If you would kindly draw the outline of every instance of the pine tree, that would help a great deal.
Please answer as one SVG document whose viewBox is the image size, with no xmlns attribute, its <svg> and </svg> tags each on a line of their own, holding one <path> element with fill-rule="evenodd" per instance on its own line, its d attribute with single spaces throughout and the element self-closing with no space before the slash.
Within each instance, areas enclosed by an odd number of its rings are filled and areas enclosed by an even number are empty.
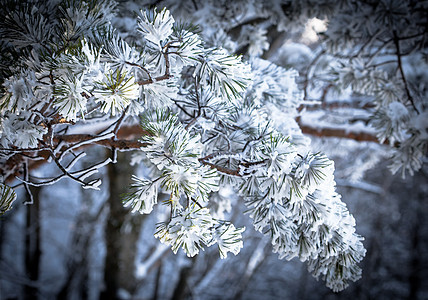
<svg viewBox="0 0 428 300">
<path fill-rule="evenodd" d="M 388 140 L 405 158 L 395 158 L 392 169 L 413 172 L 419 168 L 426 151 L 426 104 L 417 100 L 402 67 L 402 40 L 416 40 L 423 49 L 425 32 L 418 33 L 419 27 L 403 32 L 400 23 L 391 21 L 391 15 L 371 19 L 371 10 L 378 11 L 384 4 L 395 9 L 402 8 L 396 1 L 372 2 L 347 1 L 335 7 L 331 0 L 314 6 L 312 1 L 273 1 L 271 8 L 250 0 L 230 3 L 223 12 L 219 7 L 222 1 L 184 3 L 180 11 L 173 1 L 165 1 L 178 16 L 193 13 L 198 18 L 209 9 L 211 18 L 202 28 L 175 20 L 168 8 L 140 10 L 134 27 L 126 31 L 115 29 L 115 15 L 121 11 L 108 0 L 70 1 L 29 2 L 11 1 L 6 3 L 5 16 L 0 21 L 2 36 L 1 46 L 0 155 L 2 181 L 1 212 L 8 210 L 16 197 L 15 192 L 5 183 L 16 177 L 22 187 L 50 185 L 64 178 L 73 179 L 84 188 L 98 189 L 102 180 L 93 176 L 101 168 L 116 161 L 117 151 L 133 151 L 133 162 L 147 167 L 147 177 L 133 176 L 129 192 L 121 196 L 124 206 L 142 214 L 150 214 L 159 202 L 169 207 L 169 216 L 153 230 L 160 242 L 169 245 L 174 253 L 181 250 L 191 258 L 205 248 L 216 245 L 222 259 L 229 253 L 238 254 L 243 245 L 242 234 L 246 228 L 237 228 L 222 217 L 226 204 L 218 202 L 212 194 L 222 188 L 233 188 L 245 204 L 257 230 L 270 238 L 273 250 L 282 258 L 297 258 L 307 262 L 309 271 L 316 277 L 321 276 L 333 291 L 339 291 L 362 275 L 358 264 L 365 254 L 361 236 L 355 233 L 355 221 L 335 191 L 334 164 L 326 156 L 310 146 L 297 121 L 301 106 L 307 104 L 309 83 L 317 85 L 319 73 L 308 70 L 302 89 L 301 78 L 295 70 L 283 68 L 259 57 L 269 46 L 266 27 L 274 21 L 279 31 L 313 16 L 332 16 L 340 11 L 339 17 L 331 19 L 321 54 L 329 53 L 327 79 L 340 90 L 350 86 L 356 91 L 374 97 L 375 112 L 372 117 L 381 142 Z M 98 145 L 111 149 L 111 157 L 80 170 L 78 162 L 85 157 L 83 146 Z M 33 178 L 29 172 L 41 159 L 57 166 L 58 175 L 50 178 Z M 371 22 L 343 25 L 356 8 L 363 20 L 390 22 L 389 31 L 373 32 Z M 395 47 L 397 72 L 390 76 L 380 67 L 388 62 L 375 61 L 379 54 L 390 55 L 388 46 Z M 418 14 L 425 18 L 424 6 L 410 1 L 405 4 L 409 17 Z M 263 26 L 256 26 L 260 19 L 243 25 L 248 12 L 260 7 Z M 120 133 L 138 123 L 139 139 L 126 138 Z M 349 40 L 343 40 L 337 30 L 352 29 Z M 165 201 L 158 197 L 160 191 L 169 195 Z M 206 29 L 213 24 L 218 24 L 216 31 Z M 332 57 L 343 57 L 334 63 Z M 232 41 L 237 31 L 240 38 Z M 243 23 L 235 23 L 239 15 Z M 234 50 L 246 56 L 235 55 Z"/>
</svg>

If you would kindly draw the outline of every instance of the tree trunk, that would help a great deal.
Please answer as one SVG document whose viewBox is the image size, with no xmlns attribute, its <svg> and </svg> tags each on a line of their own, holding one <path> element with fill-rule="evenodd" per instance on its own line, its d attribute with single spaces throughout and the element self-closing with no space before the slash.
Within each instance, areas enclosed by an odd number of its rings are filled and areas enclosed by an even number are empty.
<svg viewBox="0 0 428 300">
<path fill-rule="evenodd" d="M 95 228 L 100 219 L 104 210 L 103 204 L 95 215 L 91 215 L 86 207 L 92 207 L 92 198 L 89 191 L 83 191 L 81 204 L 84 208 L 77 217 L 75 228 L 70 246 L 70 253 L 72 253 L 70 259 L 67 263 L 67 276 L 62 286 L 57 295 L 57 299 L 73 299 L 73 296 L 83 300 L 88 299 L 89 285 L 88 287 L 89 275 L 89 259 L 91 246 L 91 242 Z"/>
<path fill-rule="evenodd" d="M 297 299 L 303 300 L 306 299 L 306 295 L 308 276 L 308 271 L 306 266 L 304 265 L 302 265 L 301 269 L 301 273 L 298 285 L 297 292 Z"/>
<path fill-rule="evenodd" d="M 242 299 L 245 291 L 247 287 L 254 275 L 264 262 L 266 258 L 265 251 L 267 243 L 267 239 L 261 239 L 258 244 L 256 249 L 254 250 L 247 263 L 245 272 L 237 285 L 237 287 L 231 299 Z"/>
<path fill-rule="evenodd" d="M 154 300 L 158 300 L 159 298 L 159 294 L 160 286 L 162 271 L 162 262 L 160 262 L 157 270 L 156 275 L 155 287 L 153 292 L 153 296 L 152 299 Z"/>
<path fill-rule="evenodd" d="M 188 298 L 186 296 L 191 292 L 189 289 L 188 283 L 188 279 L 191 274 L 197 258 L 196 257 L 192 257 L 191 259 L 191 263 L 180 270 L 179 279 L 175 287 L 173 294 L 171 298 L 173 300 L 180 300 Z"/>
<path fill-rule="evenodd" d="M 120 263 L 121 261 L 119 272 L 120 279 L 119 283 L 122 288 L 132 295 L 137 291 L 138 283 L 135 277 L 135 268 L 137 249 L 137 244 L 139 239 L 142 226 L 145 216 L 138 214 L 132 215 L 128 212 L 127 218 L 124 223 L 124 227 L 128 229 L 126 231 L 122 230 L 121 238 L 122 238 L 121 244 Z"/>
<path fill-rule="evenodd" d="M 410 233 L 411 237 L 410 262 L 410 272 L 408 280 L 409 280 L 409 294 L 408 299 L 419 299 L 418 296 L 422 283 L 422 277 L 421 270 L 424 269 L 424 263 L 422 259 L 423 255 L 421 249 L 421 240 L 420 235 L 421 227 L 423 223 L 423 206 L 424 196 L 418 195 L 418 199 L 413 200 L 416 202 L 413 207 L 414 213 L 413 225 Z"/>
<path fill-rule="evenodd" d="M 0 217 L 0 261 L 2 260 L 3 256 L 3 248 L 4 240 L 6 236 L 6 225 L 8 221 L 9 215 L 10 214 L 5 214 Z"/>
<path fill-rule="evenodd" d="M 105 230 L 105 236 L 106 252 L 104 268 L 104 288 L 100 295 L 100 299 L 117 299 L 119 296 L 118 292 L 120 288 L 125 290 L 132 295 L 137 287 L 137 282 L 134 275 L 135 265 L 135 258 L 137 247 L 136 243 L 138 240 L 143 219 L 141 215 L 130 215 L 128 210 L 123 207 L 120 195 L 125 192 L 130 184 L 131 174 L 133 173 L 133 169 L 126 160 L 126 153 L 119 153 L 118 158 L 118 163 L 108 165 L 109 188 L 109 196 L 107 200 L 107 206 L 109 210 Z M 119 162 L 123 159 L 124 163 Z"/>
<path fill-rule="evenodd" d="M 40 242 L 40 197 L 39 199 L 40 188 L 35 188 L 31 187 L 30 189 L 33 195 L 34 203 L 26 205 L 26 214 L 25 237 L 25 254 L 24 258 L 25 272 L 29 280 L 34 283 L 38 282 L 41 253 Z M 38 299 L 38 288 L 33 285 L 25 285 L 24 290 L 25 299 Z"/>
</svg>

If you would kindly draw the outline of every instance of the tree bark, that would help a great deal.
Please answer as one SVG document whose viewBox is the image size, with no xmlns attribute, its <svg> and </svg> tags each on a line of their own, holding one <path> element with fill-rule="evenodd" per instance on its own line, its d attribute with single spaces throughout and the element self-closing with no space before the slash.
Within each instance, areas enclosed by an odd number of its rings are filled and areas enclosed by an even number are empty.
<svg viewBox="0 0 428 300">
<path fill-rule="evenodd" d="M 173 294 L 171 298 L 173 300 L 179 300 L 186 299 L 186 295 L 190 292 L 188 284 L 188 279 L 190 276 L 196 260 L 196 257 L 192 257 L 194 258 L 191 258 L 191 263 L 187 266 L 184 267 L 180 270 L 179 279 L 175 287 Z"/>
<path fill-rule="evenodd" d="M 127 189 L 130 184 L 131 175 L 134 169 L 129 165 L 126 153 L 118 153 L 118 163 L 108 165 L 109 188 L 109 196 L 106 204 L 109 210 L 105 227 L 105 238 L 106 252 L 104 268 L 104 289 L 100 295 L 100 299 L 116 299 L 119 297 L 118 292 L 122 288 L 132 295 L 135 291 L 137 286 L 137 282 L 134 275 L 135 265 L 135 258 L 137 247 L 136 242 L 138 241 L 141 225 L 143 220 L 142 216 L 129 214 L 129 210 L 124 208 L 120 197 Z M 124 163 L 119 163 L 123 159 Z"/>
<path fill-rule="evenodd" d="M 156 273 L 155 286 L 153 293 L 153 295 L 152 299 L 154 300 L 158 300 L 159 298 L 159 292 L 161 280 L 162 270 L 162 262 L 160 262 Z"/>
<path fill-rule="evenodd" d="M 128 212 L 127 218 L 124 223 L 127 229 L 126 232 L 122 232 L 121 250 L 120 255 L 120 259 L 119 280 L 120 286 L 132 295 L 136 292 L 138 285 L 137 279 L 135 277 L 135 267 L 137 251 L 137 244 L 139 239 L 142 226 L 145 216 L 138 214 L 132 215 Z"/>
<path fill-rule="evenodd" d="M 25 249 L 24 258 L 25 272 L 28 278 L 32 282 L 37 282 L 39 277 L 40 260 L 41 256 L 40 237 L 40 197 L 39 199 L 40 188 L 35 188 L 31 187 L 30 189 L 33 196 L 34 203 L 32 204 L 26 205 L 26 214 L 25 237 Z M 24 285 L 24 299 L 38 299 L 38 288 L 33 285 Z"/>
<path fill-rule="evenodd" d="M 425 262 L 421 259 L 423 256 L 423 251 L 421 251 L 421 244 L 422 240 L 420 236 L 421 228 L 424 222 L 423 209 L 423 203 L 425 196 L 419 194 L 417 198 L 413 208 L 414 212 L 414 218 L 410 233 L 411 237 L 410 262 L 410 274 L 408 279 L 409 281 L 409 292 L 408 299 L 419 299 L 418 295 L 422 285 L 422 280 L 423 276 L 420 271 L 423 270 Z"/>
<path fill-rule="evenodd" d="M 415 224 L 412 229 L 412 241 L 411 245 L 412 247 L 410 253 L 411 253 L 410 264 L 409 287 L 409 294 L 408 299 L 419 299 L 418 294 L 420 287 L 420 272 L 421 264 L 419 246 L 419 222 L 415 222 Z"/>
<path fill-rule="evenodd" d="M 83 300 L 88 299 L 89 285 L 88 287 L 89 275 L 89 261 L 91 242 L 96 225 L 99 221 L 104 209 L 103 204 L 99 211 L 93 215 L 90 214 L 88 209 L 83 209 L 77 217 L 75 228 L 70 246 L 71 248 L 70 253 L 72 254 L 69 261 L 67 263 L 67 276 L 62 286 L 57 295 L 57 299 L 72 299 L 78 295 L 79 299 Z M 92 200 L 89 191 L 83 191 L 81 206 L 86 207 L 92 207 Z"/>
</svg>

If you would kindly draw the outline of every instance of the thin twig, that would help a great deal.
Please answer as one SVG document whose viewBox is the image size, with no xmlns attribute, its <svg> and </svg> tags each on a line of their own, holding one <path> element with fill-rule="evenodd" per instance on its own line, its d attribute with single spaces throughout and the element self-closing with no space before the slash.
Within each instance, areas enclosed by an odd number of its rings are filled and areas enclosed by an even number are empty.
<svg viewBox="0 0 428 300">
<path fill-rule="evenodd" d="M 307 68 L 307 72 L 305 74 L 304 87 L 303 85 L 304 95 L 304 100 L 307 100 L 308 92 L 309 79 L 310 73 L 312 68 L 315 64 L 322 56 L 326 51 L 324 48 L 311 62 L 308 66 Z"/>
<path fill-rule="evenodd" d="M 419 112 L 415 105 L 414 100 L 410 93 L 410 91 L 408 87 L 408 85 L 404 72 L 402 65 L 402 61 L 401 56 L 399 42 L 399 38 L 395 30 L 393 31 L 394 39 L 394 43 L 396 48 L 396 52 L 398 64 L 398 66 L 402 79 L 404 86 L 408 99 L 416 112 L 419 114 Z"/>
<path fill-rule="evenodd" d="M 102 138 L 97 138 L 99 137 L 95 135 L 85 134 L 71 134 L 69 135 L 57 135 L 54 139 L 58 141 L 62 141 L 67 143 L 72 142 L 76 142 L 80 141 L 80 143 L 74 144 L 73 149 L 78 147 L 85 146 L 89 144 L 94 144 L 103 146 L 108 147 L 114 147 L 121 150 L 125 150 L 138 149 L 148 145 L 135 140 L 111 140 L 110 136 Z"/>
<path fill-rule="evenodd" d="M 138 64 L 126 61 L 125 62 L 126 64 L 139 68 L 145 72 L 149 78 L 150 79 L 152 79 L 151 75 L 147 69 L 142 66 Z"/>
<path fill-rule="evenodd" d="M 113 132 L 115 136 L 113 137 L 115 138 L 117 134 L 117 132 L 119 129 L 125 117 L 127 112 L 129 109 L 129 104 L 124 111 L 123 111 L 121 116 L 116 122 L 116 124 L 112 132 Z"/>
<path fill-rule="evenodd" d="M 187 130 L 193 125 L 197 122 L 198 118 L 200 117 L 202 113 L 202 109 L 201 107 L 199 94 L 198 89 L 199 86 L 197 81 L 196 77 L 194 78 L 195 92 L 198 109 L 197 115 L 195 116 L 193 116 L 193 118 L 185 127 L 186 131 Z"/>
<path fill-rule="evenodd" d="M 140 85 L 146 85 L 151 84 L 155 82 L 166 80 L 171 78 L 172 76 L 168 74 L 164 74 L 164 75 L 156 77 L 153 79 L 149 79 L 136 82 Z"/>
<path fill-rule="evenodd" d="M 222 173 L 229 175 L 241 177 L 241 175 L 238 170 L 235 170 L 220 166 L 217 165 L 213 163 L 209 162 L 205 160 L 199 159 L 199 161 L 203 164 L 211 167 Z"/>
<path fill-rule="evenodd" d="M 194 118 L 194 116 L 185 110 L 183 106 L 179 105 L 176 100 L 173 100 L 175 104 L 178 108 L 181 108 L 179 109 L 188 116 L 192 118 Z"/>
<path fill-rule="evenodd" d="M 59 161 L 61 161 L 68 152 L 74 149 L 82 146 L 88 144 L 95 143 L 95 142 L 107 139 L 114 137 L 114 133 L 111 132 L 100 136 L 92 136 L 92 138 L 81 140 L 77 143 L 72 145 L 64 150 L 62 152 L 59 158 Z"/>
<path fill-rule="evenodd" d="M 171 78 L 172 77 L 170 74 L 170 65 L 168 55 L 168 50 L 172 43 L 177 41 L 170 41 L 170 42 L 166 44 L 163 48 L 164 52 L 163 50 L 162 55 L 164 56 L 165 62 L 165 71 L 164 75 L 156 77 L 155 78 L 149 77 L 149 79 L 136 82 L 140 85 L 145 85 L 154 83 L 154 82 L 166 80 Z"/>
<path fill-rule="evenodd" d="M 29 204 L 33 204 L 34 203 L 34 199 L 31 191 L 28 184 L 25 182 L 24 181 L 24 186 L 27 193 L 29 197 L 29 201 L 25 201 L 24 203 L 25 205 Z M 29 181 L 29 177 L 28 166 L 26 162 L 24 162 L 23 165 L 23 173 L 25 181 Z"/>
<path fill-rule="evenodd" d="M 354 57 L 358 57 L 368 45 L 374 41 L 380 34 L 381 32 L 382 34 L 383 30 L 379 30 L 373 35 L 372 35 L 360 49 Z"/>
<path fill-rule="evenodd" d="M 55 163 L 58 167 L 63 173 L 64 174 L 68 177 L 78 182 L 84 186 L 86 186 L 89 185 L 78 177 L 73 176 L 73 175 L 64 168 L 59 161 L 59 159 L 54 155 L 53 151 L 50 152 L 52 159 L 53 159 Z"/>
</svg>

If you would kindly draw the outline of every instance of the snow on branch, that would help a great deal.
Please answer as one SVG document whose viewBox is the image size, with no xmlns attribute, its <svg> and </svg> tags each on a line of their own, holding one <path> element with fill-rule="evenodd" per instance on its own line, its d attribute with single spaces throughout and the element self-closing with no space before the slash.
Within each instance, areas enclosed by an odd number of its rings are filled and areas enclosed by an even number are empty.
<svg viewBox="0 0 428 300">
<path fill-rule="evenodd" d="M 17 40 L 15 33 L 1 27 L 10 44 L 9 53 L 16 58 L 8 70 L 1 69 L 0 126 L 0 156 L 1 176 L 17 178 L 25 187 L 53 184 L 64 178 L 72 179 L 84 188 L 98 189 L 102 179 L 92 176 L 108 163 L 116 163 L 116 150 L 134 150 L 134 161 L 144 167 L 153 167 L 147 178 L 134 176 L 128 193 L 123 196 L 123 203 L 136 213 L 149 214 L 162 202 L 169 208 L 168 216 L 156 226 L 155 236 L 175 253 L 183 250 L 190 258 L 211 245 L 217 247 L 221 258 L 226 258 L 229 252 L 237 255 L 244 245 L 242 235 L 245 229 L 217 216 L 223 216 L 224 205 L 215 209 L 212 205 L 214 194 L 223 188 L 232 188 L 243 200 L 256 229 L 268 237 L 274 252 L 287 259 L 297 257 L 307 264 L 315 277 L 321 276 L 334 291 L 340 291 L 362 274 L 358 264 L 365 254 L 361 236 L 355 233 L 355 221 L 335 191 L 334 164 L 322 153 L 312 150 L 296 119 L 305 96 L 297 84 L 298 72 L 280 67 L 256 57 L 247 60 L 230 52 L 225 48 L 205 42 L 193 25 L 177 23 L 168 9 L 140 11 L 132 40 L 118 33 L 108 20 L 111 7 L 105 4 L 98 9 L 83 0 L 79 7 L 71 9 L 68 1 L 50 11 L 49 34 L 44 36 L 44 25 L 34 29 L 47 41 L 40 44 L 32 43 L 33 37 L 26 31 Z M 249 40 L 251 54 L 258 57 L 268 46 L 265 30 L 246 25 L 241 28 Z M 82 151 L 91 144 L 112 149 L 111 157 L 84 168 L 80 163 L 85 155 Z M 28 173 L 40 158 L 54 165 L 58 173 L 50 178 L 35 178 Z M 3 185 L 2 210 L 7 210 L 14 198 L 7 186 Z M 36 16 L 25 10 L 23 14 L 31 22 L 39 22 Z M 140 269 L 141 278 L 157 256 Z M 160 202 L 159 192 L 169 195 L 166 200 Z M 139 122 L 138 130 L 128 131 Z M 13 20 L 14 12 L 8 11 L 9 17 Z M 23 167 L 25 175 L 19 175 Z"/>
</svg>

